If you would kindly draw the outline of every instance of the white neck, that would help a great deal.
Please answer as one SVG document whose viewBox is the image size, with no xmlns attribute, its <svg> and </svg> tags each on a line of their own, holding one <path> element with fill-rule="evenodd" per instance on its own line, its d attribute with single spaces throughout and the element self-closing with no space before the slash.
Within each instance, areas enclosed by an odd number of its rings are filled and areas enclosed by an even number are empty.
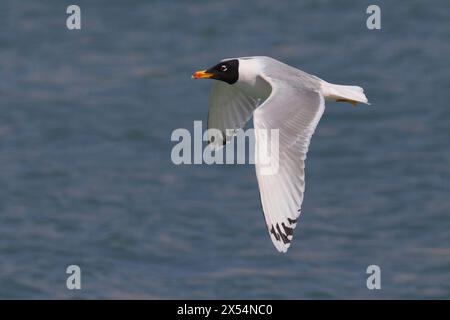
<svg viewBox="0 0 450 320">
<path fill-rule="evenodd" d="M 269 84 L 260 76 L 261 72 L 261 67 L 259 63 L 256 59 L 239 59 L 239 76 L 238 80 L 234 85 L 242 90 L 246 94 L 255 98 L 266 99 L 271 92 L 271 88 Z"/>
</svg>

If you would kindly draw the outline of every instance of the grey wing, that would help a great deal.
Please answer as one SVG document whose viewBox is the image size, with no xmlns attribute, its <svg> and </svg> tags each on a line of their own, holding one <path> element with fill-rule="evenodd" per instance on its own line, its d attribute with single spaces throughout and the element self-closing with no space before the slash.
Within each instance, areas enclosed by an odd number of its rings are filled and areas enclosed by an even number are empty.
<svg viewBox="0 0 450 320">
<path fill-rule="evenodd" d="M 220 147 L 230 141 L 234 133 L 238 129 L 243 128 L 245 124 L 251 117 L 254 110 L 258 104 L 258 100 L 244 94 L 242 91 L 235 87 L 221 81 L 214 81 L 214 82 L 209 99 L 208 122 L 208 129 L 216 129 L 221 131 L 223 137 L 222 141 L 216 141 L 209 136 L 211 145 L 215 148 Z M 227 135 L 227 128 L 231 134 Z"/>
<path fill-rule="evenodd" d="M 257 160 L 255 165 L 262 207 L 267 227 L 273 243 L 279 252 L 286 252 L 291 242 L 301 209 L 305 187 L 305 180 L 304 163 L 312 135 L 324 111 L 324 98 L 320 92 L 303 88 L 292 87 L 284 82 L 265 77 L 272 87 L 272 92 L 268 99 L 255 111 L 253 116 L 254 120 Z M 278 153 L 274 152 L 273 147 L 267 148 L 270 138 L 274 135 L 263 134 L 265 130 L 278 129 L 279 141 Z M 258 154 L 261 150 L 270 150 L 269 158 L 271 170 L 267 170 L 267 161 L 258 161 Z"/>
</svg>

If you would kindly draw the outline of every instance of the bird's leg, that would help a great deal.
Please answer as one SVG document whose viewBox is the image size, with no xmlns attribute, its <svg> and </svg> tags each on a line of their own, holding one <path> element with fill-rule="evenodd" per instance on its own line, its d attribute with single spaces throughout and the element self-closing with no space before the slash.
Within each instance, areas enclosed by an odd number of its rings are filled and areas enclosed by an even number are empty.
<svg viewBox="0 0 450 320">
<path fill-rule="evenodd" d="M 357 101 L 348 99 L 337 99 L 336 102 L 346 102 L 352 104 L 354 106 L 358 105 L 357 104 Z"/>
</svg>

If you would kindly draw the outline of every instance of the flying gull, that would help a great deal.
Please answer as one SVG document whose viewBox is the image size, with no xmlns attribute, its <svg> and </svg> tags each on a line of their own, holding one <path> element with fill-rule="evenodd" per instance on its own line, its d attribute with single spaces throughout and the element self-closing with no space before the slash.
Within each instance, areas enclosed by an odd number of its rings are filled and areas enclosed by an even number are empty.
<svg viewBox="0 0 450 320">
<path fill-rule="evenodd" d="M 321 79 L 269 57 L 256 56 L 226 59 L 206 70 L 195 72 L 191 77 L 197 79 L 205 78 L 218 80 L 213 85 L 209 100 L 208 129 L 218 129 L 223 135 L 223 141 L 209 141 L 214 147 L 218 147 L 230 141 L 232 137 L 228 135 L 227 129 L 241 129 L 253 114 L 255 133 L 260 129 L 279 129 L 279 141 L 278 166 L 276 174 L 264 174 L 262 167 L 256 161 L 255 166 L 262 208 L 269 234 L 276 249 L 281 252 L 286 252 L 291 243 L 301 209 L 305 188 L 304 163 L 312 136 L 325 108 L 325 100 L 329 101 L 348 102 L 355 106 L 358 102 L 369 104 L 362 87 L 331 84 Z M 267 143 L 267 135 L 255 134 L 255 150 Z"/>
</svg>

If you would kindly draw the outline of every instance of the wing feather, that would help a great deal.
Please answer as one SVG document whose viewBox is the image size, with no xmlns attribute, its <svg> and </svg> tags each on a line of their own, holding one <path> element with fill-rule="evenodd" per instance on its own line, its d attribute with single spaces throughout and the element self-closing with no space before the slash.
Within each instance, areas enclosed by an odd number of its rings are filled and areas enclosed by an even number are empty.
<svg viewBox="0 0 450 320">
<path fill-rule="evenodd" d="M 243 128 L 252 115 L 252 113 L 258 104 L 257 100 L 245 94 L 239 89 L 221 81 L 214 81 L 209 100 L 208 123 L 208 129 L 214 128 L 220 130 L 224 141 L 211 141 L 211 135 L 210 138 L 210 143 L 214 148 L 221 147 L 225 143 L 229 142 L 233 136 L 233 134 L 226 135 L 228 129 L 236 130 Z"/>
<path fill-rule="evenodd" d="M 301 209 L 305 187 L 304 163 L 312 135 L 324 111 L 324 98 L 320 92 L 306 88 L 297 87 L 266 77 L 266 80 L 272 85 L 272 92 L 268 99 L 253 113 L 256 142 L 256 150 L 260 150 L 269 144 L 270 135 L 258 133 L 260 129 L 278 129 L 279 141 L 279 148 L 278 155 L 271 150 L 269 155 L 272 168 L 277 161 L 276 171 L 265 171 L 263 165 L 257 161 L 255 166 L 260 193 L 261 202 L 268 230 L 273 243 L 279 252 L 286 252 L 290 245 Z"/>
</svg>

